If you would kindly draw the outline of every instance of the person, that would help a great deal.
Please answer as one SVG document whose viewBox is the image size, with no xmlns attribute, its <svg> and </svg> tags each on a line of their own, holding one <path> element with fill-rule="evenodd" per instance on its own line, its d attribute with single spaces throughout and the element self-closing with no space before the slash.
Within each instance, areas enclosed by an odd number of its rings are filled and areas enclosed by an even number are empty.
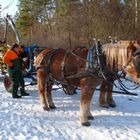
<svg viewBox="0 0 140 140">
<path fill-rule="evenodd" d="M 21 63 L 20 59 L 19 54 L 22 53 L 23 50 L 22 50 L 21 46 L 16 43 L 14 44 L 13 44 L 11 48 L 4 54 L 3 61 L 7 66 L 7 68 L 12 84 L 12 88 L 11 90 L 13 99 L 14 98 L 21 98 L 21 96 L 29 96 L 29 94 L 25 92 L 25 86 L 24 79 L 22 74 Z M 19 86 L 20 86 L 20 89 L 21 95 L 19 95 L 17 94 Z"/>
</svg>

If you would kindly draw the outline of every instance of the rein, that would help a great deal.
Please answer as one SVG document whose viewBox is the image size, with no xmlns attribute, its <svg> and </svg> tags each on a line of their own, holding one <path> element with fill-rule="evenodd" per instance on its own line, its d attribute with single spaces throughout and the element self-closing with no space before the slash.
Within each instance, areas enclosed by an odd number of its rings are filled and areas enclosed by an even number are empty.
<svg viewBox="0 0 140 140">
<path fill-rule="evenodd" d="M 94 63 L 84 58 L 83 58 L 72 51 L 69 52 L 74 56 L 77 57 L 82 60 L 86 62 L 94 64 Z"/>
</svg>

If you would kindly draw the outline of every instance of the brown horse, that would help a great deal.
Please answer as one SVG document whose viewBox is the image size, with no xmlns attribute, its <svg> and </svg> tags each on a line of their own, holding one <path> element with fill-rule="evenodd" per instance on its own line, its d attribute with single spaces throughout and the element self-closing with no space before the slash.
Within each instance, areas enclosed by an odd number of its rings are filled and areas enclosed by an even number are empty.
<svg viewBox="0 0 140 140">
<path fill-rule="evenodd" d="M 92 63 L 90 59 L 86 59 L 89 53 L 89 49 L 85 47 L 80 48 L 79 46 L 71 51 L 67 51 L 63 49 L 56 49 L 48 48 L 42 51 L 38 56 L 35 61 L 35 65 L 37 70 L 37 80 L 40 98 L 41 103 L 44 110 L 47 110 L 56 108 L 53 102 L 51 93 L 52 87 L 54 80 L 60 81 L 64 85 L 71 85 L 77 87 L 81 87 L 80 110 L 80 120 L 82 125 L 89 126 L 90 124 L 89 119 L 94 119 L 90 111 L 90 105 L 93 94 L 97 86 L 101 84 L 100 96 L 99 100 L 101 106 L 107 105 L 113 107 L 117 106 L 114 101 L 112 95 L 113 83 L 119 70 L 125 69 L 130 63 L 134 56 L 129 54 L 134 50 L 128 51 L 130 45 L 133 45 L 134 49 L 136 44 L 123 42 L 124 43 L 111 44 L 113 43 L 102 45 L 102 51 L 97 50 L 97 46 L 93 48 L 92 55 Z M 89 68 L 90 64 L 93 64 L 93 66 Z"/>
<path fill-rule="evenodd" d="M 110 47 L 109 49 L 113 51 L 108 51 L 109 61 L 111 61 L 107 63 L 110 63 L 112 66 L 110 67 L 114 67 L 113 66 L 115 62 L 115 67 L 120 67 L 123 71 L 124 75 L 127 75 L 132 78 L 134 83 L 140 83 L 139 79 L 138 79 L 140 76 L 140 67 L 139 69 L 140 61 L 140 53 L 139 55 L 140 49 L 140 44 L 135 41 L 119 41 L 118 43 L 112 44 L 106 44 L 102 46 L 106 47 L 104 46 Z M 109 104 L 108 99 L 109 101 L 112 97 L 113 84 L 107 81 L 103 81 L 100 88 L 100 93 L 99 100 L 100 106 L 108 108 L 109 106 L 111 107 L 115 107 L 115 104 Z M 106 51 L 107 53 L 107 50 Z"/>
</svg>

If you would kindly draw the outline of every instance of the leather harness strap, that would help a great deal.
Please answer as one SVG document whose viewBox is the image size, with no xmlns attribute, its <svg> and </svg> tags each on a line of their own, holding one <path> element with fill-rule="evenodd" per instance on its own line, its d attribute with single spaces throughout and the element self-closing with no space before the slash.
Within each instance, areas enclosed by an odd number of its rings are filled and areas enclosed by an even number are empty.
<svg viewBox="0 0 140 140">
<path fill-rule="evenodd" d="M 67 56 L 69 53 L 67 50 L 64 55 L 64 56 L 63 60 L 61 64 L 62 73 L 62 77 L 63 81 L 62 79 L 63 83 L 67 84 L 68 82 L 65 77 L 65 72 L 66 60 Z"/>
<path fill-rule="evenodd" d="M 49 77 L 49 82 L 51 80 L 52 82 L 51 78 L 52 80 L 52 75 L 50 69 L 51 60 L 53 56 L 58 49 L 52 49 L 44 55 L 42 55 L 42 59 L 40 61 L 39 66 L 35 69 L 37 70 L 42 69 L 46 72 L 47 72 L 50 78 Z M 61 64 L 62 76 L 62 83 L 68 84 L 66 83 L 68 83 L 66 79 L 65 78 L 65 69 L 66 61 L 65 63 L 68 53 L 70 53 L 66 51 L 64 55 L 64 56 L 63 60 Z M 49 54 L 47 53 L 50 53 L 49 58 L 47 62 L 45 62 L 45 56 Z M 43 65 L 43 63 L 47 63 L 49 65 L 45 66 Z"/>
<path fill-rule="evenodd" d="M 79 58 L 87 63 L 89 63 L 88 66 L 91 65 L 93 66 L 94 65 L 90 63 L 93 63 L 93 59 L 92 61 L 91 58 L 89 60 L 81 57 L 81 56 L 78 55 L 71 51 L 72 52 L 67 51 L 66 50 L 63 58 L 63 61 L 61 63 L 61 71 L 62 71 L 61 73 L 62 77 L 61 82 L 67 85 L 68 83 L 68 79 L 79 78 L 87 76 L 102 77 L 97 73 L 99 73 L 97 69 L 95 67 L 93 72 L 93 68 L 90 67 L 90 68 L 85 67 L 85 70 L 81 72 L 66 77 L 65 72 L 66 63 L 66 59 L 69 53 L 70 54 L 74 56 Z M 55 55 L 55 54 L 58 49 L 51 49 L 51 50 L 44 55 L 43 55 L 41 60 L 40 62 L 40 66 L 37 67 L 37 71 L 39 69 L 43 69 L 50 75 L 51 75 L 50 78 L 51 76 L 52 78 L 52 74 L 51 74 L 50 70 L 51 58 L 52 60 L 53 55 Z M 45 56 L 49 54 L 47 53 L 50 53 L 49 58 L 47 62 L 45 62 Z M 47 66 L 43 66 L 42 62 L 43 64 L 44 62 L 48 64 Z M 92 54 L 93 52 L 93 47 L 92 49 Z M 92 68 L 92 72 L 91 70 Z"/>
</svg>

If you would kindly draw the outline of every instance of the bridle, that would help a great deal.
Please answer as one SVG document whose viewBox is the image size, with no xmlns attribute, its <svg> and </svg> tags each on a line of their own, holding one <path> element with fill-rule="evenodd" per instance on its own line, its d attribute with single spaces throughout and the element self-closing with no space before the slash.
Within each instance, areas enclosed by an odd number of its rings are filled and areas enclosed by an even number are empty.
<svg viewBox="0 0 140 140">
<path fill-rule="evenodd" d="M 139 88 L 140 84 L 139 86 L 139 82 L 138 84 L 136 81 L 128 79 L 127 77 L 126 79 L 127 68 L 131 62 L 132 63 L 133 63 L 134 66 L 134 62 L 133 61 L 135 57 L 140 56 L 140 52 L 138 53 L 133 53 L 132 52 L 131 57 L 128 61 L 125 66 L 124 65 L 120 72 L 120 74 L 116 75 L 117 77 L 118 82 L 120 86 L 121 87 L 119 87 L 115 85 L 115 86 L 121 90 L 126 91 L 124 92 L 129 92 L 130 93 L 129 89 L 130 90 L 134 90 L 138 88 Z M 134 87 L 130 86 L 132 87 L 126 87 L 124 83 L 123 82 L 122 78 L 126 80 L 127 81 L 135 83 L 133 86 Z"/>
</svg>

